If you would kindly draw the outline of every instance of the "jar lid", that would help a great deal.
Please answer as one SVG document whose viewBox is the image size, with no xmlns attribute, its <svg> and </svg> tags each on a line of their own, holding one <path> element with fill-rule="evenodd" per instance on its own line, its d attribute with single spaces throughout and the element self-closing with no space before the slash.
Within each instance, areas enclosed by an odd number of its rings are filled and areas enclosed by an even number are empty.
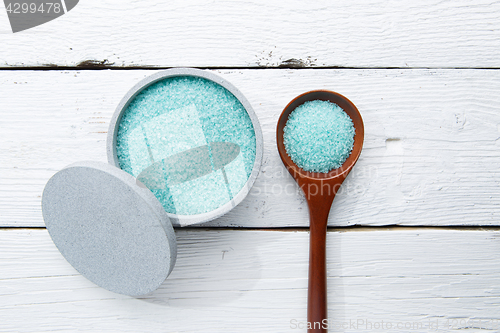
<svg viewBox="0 0 500 333">
<path fill-rule="evenodd" d="M 87 161 L 73 164 L 56 173 L 46 184 L 42 199 L 42 212 L 47 229 L 53 241 L 66 260 L 82 275 L 99 286 L 117 293 L 133 296 L 144 295 L 157 289 L 172 271 L 176 260 L 176 241 L 172 224 L 162 206 L 152 193 L 132 176 L 116 167 L 104 163 Z"/>
</svg>

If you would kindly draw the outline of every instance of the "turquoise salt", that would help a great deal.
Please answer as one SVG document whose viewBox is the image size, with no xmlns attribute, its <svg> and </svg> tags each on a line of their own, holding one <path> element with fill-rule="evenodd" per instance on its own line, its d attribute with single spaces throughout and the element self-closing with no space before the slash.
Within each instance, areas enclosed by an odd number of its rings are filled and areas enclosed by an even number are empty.
<svg viewBox="0 0 500 333">
<path fill-rule="evenodd" d="M 231 201 L 245 185 L 253 169 L 256 153 L 256 140 L 252 121 L 240 101 L 229 91 L 215 82 L 197 76 L 177 76 L 163 79 L 142 90 L 130 103 L 124 113 L 118 129 L 116 145 L 118 159 L 121 168 L 136 177 L 153 192 L 168 213 L 180 215 L 192 215 L 210 212 Z"/>
<path fill-rule="evenodd" d="M 284 143 L 287 153 L 296 165 L 306 171 L 313 172 L 326 173 L 334 169 L 340 168 L 352 151 L 354 140 L 355 129 L 351 119 L 339 106 L 328 101 L 316 100 L 306 102 L 295 109 L 291 113 L 284 128 Z"/>
</svg>

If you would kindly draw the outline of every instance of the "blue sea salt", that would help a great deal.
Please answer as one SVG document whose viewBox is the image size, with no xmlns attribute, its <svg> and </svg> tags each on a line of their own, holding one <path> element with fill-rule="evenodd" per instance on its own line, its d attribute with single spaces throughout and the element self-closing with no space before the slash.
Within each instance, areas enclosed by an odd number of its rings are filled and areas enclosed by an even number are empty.
<svg viewBox="0 0 500 333">
<path fill-rule="evenodd" d="M 194 76 L 177 76 L 161 80 L 141 91 L 129 104 L 122 117 L 117 134 L 117 155 L 121 168 L 139 179 L 153 192 L 168 213 L 180 215 L 192 215 L 210 212 L 229 202 L 245 185 L 253 168 L 256 152 L 256 139 L 252 122 L 244 107 L 234 95 L 222 86 L 212 81 Z"/>
<path fill-rule="evenodd" d="M 354 142 L 355 129 L 351 118 L 338 105 L 327 101 L 315 100 L 306 102 L 291 112 L 284 128 L 284 144 L 287 153 L 295 164 L 306 171 L 313 172 L 326 173 L 334 169 L 340 168 L 352 151 Z"/>
</svg>

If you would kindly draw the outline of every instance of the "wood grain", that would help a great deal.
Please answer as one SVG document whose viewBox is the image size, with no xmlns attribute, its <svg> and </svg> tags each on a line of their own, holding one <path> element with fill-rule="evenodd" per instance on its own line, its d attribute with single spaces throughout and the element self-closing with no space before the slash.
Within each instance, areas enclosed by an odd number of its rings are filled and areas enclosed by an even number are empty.
<svg viewBox="0 0 500 333">
<path fill-rule="evenodd" d="M 334 66 L 355 67 L 496 67 L 500 67 L 500 2 L 495 0 L 415 1 L 374 0 L 364 1 L 315 1 L 304 5 L 303 1 L 276 1 L 246 0 L 206 1 L 202 0 L 174 1 L 151 0 L 146 3 L 139 1 L 82 1 L 69 13 L 53 21 L 23 32 L 12 34 L 5 11 L 0 7 L 0 44 L 8 47 L 0 47 L 0 67 L 63 66 L 171 67 L 176 66 L 221 67 L 330 67 Z"/>
<path fill-rule="evenodd" d="M 117 295 L 97 287 L 78 274 L 61 256 L 51 241 L 45 229 L 2 229 L 0 236 L 0 332 L 90 331 L 95 332 L 306 332 L 297 326 L 305 321 L 307 292 L 308 232 L 207 230 L 178 230 L 179 258 L 172 274 L 156 292 L 140 299 Z M 499 330 L 500 282 L 500 231 L 461 231 L 418 229 L 407 230 L 328 232 L 328 291 L 330 324 L 337 327 L 329 332 L 373 332 L 369 325 L 385 323 L 419 325 L 418 332 L 459 332 L 475 320 L 476 330 L 482 318 L 482 329 Z M 347 322 L 346 330 L 337 328 Z M 349 321 L 358 325 L 349 327 Z"/>
<path fill-rule="evenodd" d="M 240 89 L 253 106 L 260 120 L 264 135 L 264 156 L 262 170 L 249 196 L 231 212 L 207 225 L 216 226 L 275 227 L 308 225 L 307 206 L 295 183 L 283 167 L 277 151 L 275 139 L 276 122 L 285 105 L 300 93 L 315 89 L 327 89 L 339 92 L 350 99 L 359 109 L 365 124 L 365 141 L 361 157 L 334 201 L 329 220 L 329 226 L 369 225 L 498 225 L 500 220 L 500 140 L 500 72 L 493 70 L 320 70 L 270 70 L 215 71 Z M 53 174 L 68 164 L 83 160 L 106 161 L 105 144 L 108 123 L 118 102 L 134 84 L 155 71 L 141 70 L 108 71 L 1 71 L 0 77 L 0 226 L 43 226 L 40 207 L 40 198 L 45 183 Z"/>
</svg>

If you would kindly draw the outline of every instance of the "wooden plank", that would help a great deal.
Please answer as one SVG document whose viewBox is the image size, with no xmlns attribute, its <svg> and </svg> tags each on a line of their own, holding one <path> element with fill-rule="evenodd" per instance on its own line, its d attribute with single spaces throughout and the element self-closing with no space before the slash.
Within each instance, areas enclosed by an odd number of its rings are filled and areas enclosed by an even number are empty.
<svg viewBox="0 0 500 333">
<path fill-rule="evenodd" d="M 215 71 L 239 88 L 254 107 L 262 125 L 265 149 L 262 170 L 250 195 L 230 213 L 208 224 L 215 226 L 275 227 L 308 225 L 307 207 L 299 190 L 283 167 L 275 146 L 275 126 L 282 109 L 293 97 L 308 90 L 324 88 L 340 92 L 349 98 L 358 106 L 365 123 L 365 142 L 361 158 L 336 199 L 330 215 L 330 226 L 366 225 L 498 225 L 500 220 L 500 152 L 499 148 L 500 128 L 500 71 L 490 70 L 283 70 L 247 70 Z M 116 71 L 0 71 L 0 204 L 0 226 L 44 226 L 39 205 L 44 185 L 51 175 L 67 165 L 82 160 L 106 161 L 105 147 L 108 124 L 118 102 L 136 82 L 155 71 L 137 70 Z"/>
<path fill-rule="evenodd" d="M 308 232 L 207 230 L 177 230 L 179 257 L 173 273 L 155 293 L 139 298 L 118 295 L 97 287 L 78 274 L 61 256 L 51 241 L 45 229 L 2 229 L 0 233 L 0 332 L 88 331 L 111 332 L 249 332 L 306 332 L 298 325 L 305 322 L 307 288 Z M 456 332 L 466 329 L 498 331 L 500 323 L 498 308 L 500 304 L 500 231 L 464 231 L 399 228 L 395 230 L 373 231 L 329 232 L 327 241 L 329 318 L 332 332 L 350 332 L 377 331 L 376 325 L 412 325 L 413 329 L 400 329 L 396 331 L 441 332 Z"/>
<path fill-rule="evenodd" d="M 0 7 L 0 67 L 57 66 L 152 66 L 243 67 L 254 66 L 277 67 L 282 66 L 309 67 L 342 66 L 355 67 L 500 67 L 500 2 L 488 0 L 424 1 L 390 1 L 384 0 L 356 1 L 317 1 L 304 5 L 302 0 L 285 2 L 256 0 L 236 1 L 169 1 L 153 0 L 146 3 L 138 1 L 119 2 L 107 0 L 103 1 L 82 1 L 69 13 L 51 22 L 16 34 L 12 34 L 5 11 Z"/>
<path fill-rule="evenodd" d="M 327 70 L 319 77 L 316 71 L 266 70 L 217 72 L 239 87 L 254 106 L 261 121 L 265 138 L 264 166 L 253 193 L 237 209 L 211 224 L 262 227 L 307 225 L 306 206 L 291 179 L 283 170 L 275 148 L 275 123 L 283 106 L 296 95 L 309 89 L 326 88 L 337 90 L 352 99 L 360 109 L 366 123 L 366 140 L 363 153 L 354 173 L 348 180 L 345 192 L 337 195 L 330 225 L 371 224 L 397 224 L 430 225 L 449 224 L 493 225 L 498 223 L 498 169 L 499 155 L 497 143 L 499 118 L 497 90 L 500 84 L 500 77 L 496 71 L 447 71 Z M 105 138 L 109 119 L 117 102 L 137 80 L 152 73 L 148 71 L 22 72 L 2 72 L 2 161 L 2 186 L 0 190 L 2 225 L 43 226 L 39 206 L 40 196 L 47 178 L 64 166 L 78 160 L 105 160 Z"/>
</svg>

